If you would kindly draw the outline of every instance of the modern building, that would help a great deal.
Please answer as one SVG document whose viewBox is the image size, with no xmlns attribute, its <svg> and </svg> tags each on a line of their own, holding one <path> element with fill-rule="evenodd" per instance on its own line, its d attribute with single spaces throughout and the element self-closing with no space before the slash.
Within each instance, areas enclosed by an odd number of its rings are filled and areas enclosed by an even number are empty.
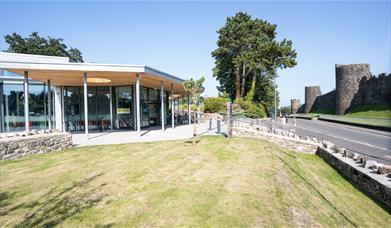
<svg viewBox="0 0 391 228">
<path fill-rule="evenodd" d="M 57 129 L 61 131 L 82 132 L 88 136 L 88 131 L 101 131 L 117 129 L 137 130 L 140 134 L 140 129 L 145 127 L 158 126 L 164 129 L 166 125 L 185 124 L 191 122 L 189 100 L 183 85 L 184 80 L 156 69 L 142 65 L 79 63 L 69 62 L 69 58 L 61 57 L 8 53 L 0 52 L 0 132 L 12 132 L 36 129 Z M 185 100 L 188 104 L 188 110 L 183 110 Z"/>
</svg>

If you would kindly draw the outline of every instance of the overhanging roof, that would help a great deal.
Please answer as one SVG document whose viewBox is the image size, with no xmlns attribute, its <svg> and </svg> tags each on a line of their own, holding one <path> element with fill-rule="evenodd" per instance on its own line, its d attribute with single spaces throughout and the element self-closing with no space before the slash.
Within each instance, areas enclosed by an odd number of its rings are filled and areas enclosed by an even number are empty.
<svg viewBox="0 0 391 228">
<path fill-rule="evenodd" d="M 171 84 L 174 84 L 175 93 L 186 94 L 182 84 L 184 80 L 180 78 L 156 69 L 143 65 L 113 64 L 85 63 L 77 63 L 69 62 L 68 58 L 64 57 L 60 57 L 20 54 L 8 53 L 0 52 L 0 68 L 22 75 L 27 71 L 29 78 L 39 81 L 46 82 L 50 80 L 53 85 L 76 86 L 81 86 L 83 82 L 83 76 L 86 72 L 89 77 L 102 78 L 112 80 L 108 83 L 97 83 L 97 85 L 111 85 L 115 86 L 133 84 L 136 79 L 136 74 L 141 75 L 141 85 L 159 89 L 162 80 L 165 90 L 171 90 Z"/>
</svg>

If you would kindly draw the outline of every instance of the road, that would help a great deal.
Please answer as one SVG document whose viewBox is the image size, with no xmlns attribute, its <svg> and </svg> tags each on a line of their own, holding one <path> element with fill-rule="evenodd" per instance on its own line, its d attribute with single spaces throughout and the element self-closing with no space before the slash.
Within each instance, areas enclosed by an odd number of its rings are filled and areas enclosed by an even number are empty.
<svg viewBox="0 0 391 228">
<path fill-rule="evenodd" d="M 296 131 L 299 135 L 301 134 L 310 135 L 330 141 L 334 143 L 339 147 L 343 147 L 356 152 L 367 155 L 373 159 L 385 164 L 391 164 L 391 132 L 381 131 L 341 124 L 317 120 L 296 119 Z M 288 128 L 293 128 L 292 123 L 294 119 L 288 119 Z"/>
</svg>

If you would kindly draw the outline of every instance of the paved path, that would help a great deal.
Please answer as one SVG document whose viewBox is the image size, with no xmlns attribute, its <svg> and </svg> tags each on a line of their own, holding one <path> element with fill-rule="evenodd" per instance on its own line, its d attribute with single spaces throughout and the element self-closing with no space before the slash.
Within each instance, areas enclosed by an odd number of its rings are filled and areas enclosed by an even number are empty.
<svg viewBox="0 0 391 228">
<path fill-rule="evenodd" d="M 391 132 L 381 131 L 335 123 L 326 122 L 324 121 L 314 120 L 296 119 L 297 123 L 296 130 L 299 134 L 304 133 L 311 134 L 322 138 L 332 142 L 339 146 L 370 156 L 375 160 L 377 160 L 383 163 L 391 164 Z M 291 127 L 292 119 L 289 119 L 289 123 L 288 126 Z"/>
<path fill-rule="evenodd" d="M 89 138 L 88 140 L 84 134 L 73 134 L 72 136 L 73 144 L 77 146 L 105 145 L 112 144 L 118 144 L 131 143 L 144 142 L 161 141 L 168 140 L 189 139 L 192 137 L 193 129 L 193 125 L 182 125 L 184 126 L 179 126 L 174 129 L 168 128 L 164 131 L 159 128 L 150 128 L 141 131 L 141 138 L 136 131 L 110 131 L 102 133 L 89 133 Z M 214 121 L 212 126 L 212 130 L 209 130 L 209 123 L 203 123 L 197 124 L 197 135 L 217 135 L 216 128 L 216 122 Z M 222 132 L 224 132 L 224 124 L 222 127 Z"/>
</svg>

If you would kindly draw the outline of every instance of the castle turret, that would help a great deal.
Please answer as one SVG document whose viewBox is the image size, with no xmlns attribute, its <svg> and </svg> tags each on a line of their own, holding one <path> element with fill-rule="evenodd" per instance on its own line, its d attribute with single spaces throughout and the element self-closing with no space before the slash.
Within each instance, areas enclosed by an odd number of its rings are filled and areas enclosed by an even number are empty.
<svg viewBox="0 0 391 228">
<path fill-rule="evenodd" d="M 310 112 L 315 101 L 318 96 L 321 95 L 320 86 L 308 86 L 306 87 L 305 88 L 305 104 L 304 111 L 305 113 L 309 113 Z"/>
<path fill-rule="evenodd" d="M 299 108 L 300 108 L 300 100 L 298 99 L 291 99 L 291 114 L 295 114 L 297 113 Z"/>
<path fill-rule="evenodd" d="M 356 64 L 342 65 L 336 64 L 335 68 L 336 70 L 336 115 L 345 115 L 346 111 L 350 106 L 353 99 L 356 93 L 358 92 L 361 79 L 364 77 L 371 77 L 370 68 L 370 64 Z"/>
</svg>

